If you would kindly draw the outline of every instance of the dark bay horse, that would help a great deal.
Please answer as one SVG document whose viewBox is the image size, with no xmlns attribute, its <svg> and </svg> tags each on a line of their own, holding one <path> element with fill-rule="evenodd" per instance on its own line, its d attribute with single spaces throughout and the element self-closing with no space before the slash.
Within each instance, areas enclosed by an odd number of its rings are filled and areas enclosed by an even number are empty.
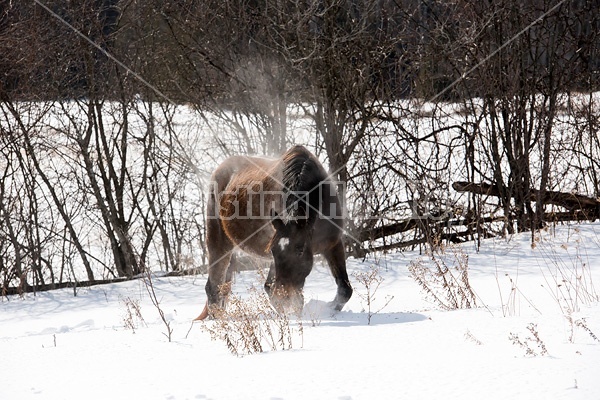
<svg viewBox="0 0 600 400">
<path fill-rule="evenodd" d="M 233 272 L 230 264 L 233 249 L 238 248 L 247 253 L 272 261 L 265 285 L 265 289 L 273 305 L 280 311 L 289 310 L 301 311 L 304 302 L 302 291 L 306 278 L 313 268 L 313 254 L 322 254 L 327 262 L 337 285 L 337 293 L 331 305 L 335 310 L 341 310 L 353 293 L 347 274 L 344 247 L 342 241 L 343 219 L 341 205 L 336 192 L 336 187 L 316 157 L 302 146 L 294 146 L 277 159 L 243 156 L 234 156 L 224 161 L 213 173 L 209 192 L 207 216 L 208 278 L 206 285 L 207 303 L 203 311 L 196 319 L 201 320 L 225 307 Z"/>
</svg>

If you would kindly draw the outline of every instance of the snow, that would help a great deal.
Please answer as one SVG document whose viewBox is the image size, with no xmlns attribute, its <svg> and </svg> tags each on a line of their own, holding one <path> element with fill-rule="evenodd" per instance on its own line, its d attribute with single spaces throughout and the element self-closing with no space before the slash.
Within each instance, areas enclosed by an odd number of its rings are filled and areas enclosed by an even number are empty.
<svg viewBox="0 0 600 400">
<path fill-rule="evenodd" d="M 327 268 L 318 260 L 305 286 L 305 311 L 300 322 L 291 317 L 293 348 L 234 357 L 222 341 L 213 341 L 202 325 L 213 321 L 191 323 L 205 302 L 204 287 L 206 276 L 152 278 L 159 302 L 173 331 L 172 342 L 167 341 L 165 326 L 149 297 L 143 280 L 85 288 L 61 290 L 4 298 L 0 304 L 0 352 L 4 361 L 0 381 L 0 399 L 361 399 L 591 399 L 600 397 L 600 306 L 594 284 L 600 280 L 600 223 L 557 227 L 540 233 L 532 247 L 531 234 L 485 240 L 477 253 L 473 243 L 465 243 L 458 251 L 468 255 L 469 281 L 476 296 L 478 308 L 445 311 L 429 300 L 407 269 L 412 261 L 430 265 L 428 254 L 416 252 L 381 254 L 362 260 L 349 260 L 349 273 L 356 293 L 343 311 L 333 315 L 325 304 L 334 297 L 335 285 Z M 366 290 L 357 279 L 358 275 L 375 267 L 382 281 L 372 299 L 372 312 L 382 309 L 368 321 Z M 254 270 L 237 274 L 233 289 L 238 296 L 247 297 L 249 288 L 262 287 L 261 277 Z M 144 321 L 133 318 L 134 329 L 124 327 L 129 305 L 138 303 Z M 528 327 L 533 327 L 548 352 L 544 355 Z M 510 337 L 517 338 L 538 355 L 531 355 Z M 450 257 L 457 248 L 447 249 L 442 257 Z"/>
</svg>

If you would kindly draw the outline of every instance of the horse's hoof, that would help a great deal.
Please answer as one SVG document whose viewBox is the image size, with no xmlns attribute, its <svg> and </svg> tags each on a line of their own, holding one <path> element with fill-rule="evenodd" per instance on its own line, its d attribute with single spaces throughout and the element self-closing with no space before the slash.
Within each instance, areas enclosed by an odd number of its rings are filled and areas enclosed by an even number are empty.
<svg viewBox="0 0 600 400">
<path fill-rule="evenodd" d="M 327 303 L 328 307 L 337 312 L 341 311 L 343 308 L 344 307 L 345 303 L 342 304 L 335 301 L 330 301 L 332 302 Z"/>
</svg>

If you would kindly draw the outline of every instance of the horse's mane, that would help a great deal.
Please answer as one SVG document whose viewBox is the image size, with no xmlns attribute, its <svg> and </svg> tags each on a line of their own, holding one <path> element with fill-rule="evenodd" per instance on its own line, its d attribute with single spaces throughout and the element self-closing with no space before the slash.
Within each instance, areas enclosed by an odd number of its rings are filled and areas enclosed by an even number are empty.
<svg viewBox="0 0 600 400">
<path fill-rule="evenodd" d="M 288 217 L 293 218 L 303 217 L 307 219 L 309 224 L 314 223 L 318 214 L 318 210 L 320 205 L 320 192 L 319 185 L 326 177 L 318 161 L 307 149 L 302 146 L 294 146 L 283 155 L 283 191 L 286 201 L 285 205 Z"/>
</svg>

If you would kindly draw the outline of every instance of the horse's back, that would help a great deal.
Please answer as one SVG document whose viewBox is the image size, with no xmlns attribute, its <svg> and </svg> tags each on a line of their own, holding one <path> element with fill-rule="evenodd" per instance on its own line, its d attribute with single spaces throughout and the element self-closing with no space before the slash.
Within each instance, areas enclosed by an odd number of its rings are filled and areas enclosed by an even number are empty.
<svg viewBox="0 0 600 400">
<path fill-rule="evenodd" d="M 219 219 L 223 230 L 233 243 L 247 252 L 269 258 L 268 244 L 274 232 L 270 222 L 271 207 L 280 214 L 285 206 L 282 202 L 285 183 L 284 165 L 293 161 L 310 162 L 315 168 L 312 182 L 307 190 L 317 195 L 319 204 L 310 205 L 311 212 L 318 212 L 313 238 L 313 247 L 316 253 L 325 251 L 341 239 L 343 227 L 343 212 L 337 193 L 335 183 L 330 180 L 328 174 L 315 156 L 303 146 L 293 146 L 279 159 L 249 156 L 232 156 L 223 161 L 212 174 L 212 195 L 214 195 L 215 217 Z M 253 201 L 248 201 L 252 192 L 261 194 L 253 196 Z M 319 185 L 318 189 L 312 185 Z"/>
<path fill-rule="evenodd" d="M 268 257 L 270 254 L 267 247 L 273 233 L 273 229 L 270 223 L 270 205 L 280 208 L 280 201 L 277 195 L 281 189 L 280 184 L 281 174 L 278 167 L 279 160 L 265 157 L 239 156 L 232 156 L 225 160 L 215 171 L 212 177 L 213 181 L 212 188 L 217 208 L 215 215 L 220 221 L 223 230 L 232 242 L 245 251 L 261 257 Z"/>
<path fill-rule="evenodd" d="M 222 162 L 213 173 L 211 179 L 212 183 L 217 183 L 219 191 L 223 191 L 226 187 L 231 185 L 231 183 L 236 184 L 235 182 L 240 180 L 240 174 L 247 175 L 249 171 L 254 171 L 254 175 L 258 180 L 261 175 L 265 175 L 273 166 L 273 165 L 277 160 L 269 158 L 245 156 L 231 156 Z"/>
</svg>

